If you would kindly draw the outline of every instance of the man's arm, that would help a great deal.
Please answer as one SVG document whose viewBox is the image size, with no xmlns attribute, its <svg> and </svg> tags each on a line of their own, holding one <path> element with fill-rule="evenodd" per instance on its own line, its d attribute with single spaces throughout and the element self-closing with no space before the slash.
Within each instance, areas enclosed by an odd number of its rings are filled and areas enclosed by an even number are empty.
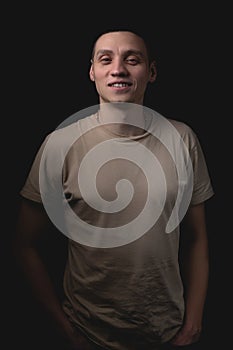
<svg viewBox="0 0 233 350">
<path fill-rule="evenodd" d="M 62 337 L 72 349 L 78 349 L 82 341 L 82 336 L 78 337 L 65 314 L 62 308 L 61 304 L 51 280 L 47 269 L 39 253 L 37 243 L 48 228 L 51 223 L 42 205 L 22 198 L 22 201 L 20 205 L 18 218 L 13 246 L 14 254 L 37 300 L 48 314 L 54 324 L 55 328 Z M 83 347 L 83 349 L 88 349 L 88 347 Z"/>
<path fill-rule="evenodd" d="M 205 302 L 208 285 L 209 266 L 208 249 L 208 241 L 205 216 L 205 210 L 204 203 L 203 203 L 190 207 L 186 215 L 185 220 L 184 242 L 181 248 L 181 261 L 185 292 L 185 317 L 183 326 L 172 341 L 172 344 L 177 345 L 187 345 L 199 340 L 202 328 L 203 313 Z"/>
</svg>

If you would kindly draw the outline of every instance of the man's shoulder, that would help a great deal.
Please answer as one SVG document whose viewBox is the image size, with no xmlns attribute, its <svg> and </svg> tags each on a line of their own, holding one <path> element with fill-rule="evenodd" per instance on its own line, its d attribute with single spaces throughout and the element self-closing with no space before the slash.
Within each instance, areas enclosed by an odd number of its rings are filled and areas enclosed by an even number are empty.
<svg viewBox="0 0 233 350">
<path fill-rule="evenodd" d="M 76 140 L 87 132 L 87 131 L 96 126 L 96 118 L 95 114 L 92 114 L 76 120 L 69 120 L 65 121 L 59 125 L 56 129 L 50 132 L 45 138 L 45 143 L 49 143 L 51 148 L 53 144 L 55 148 L 58 146 L 64 145 L 71 144 L 76 141 Z"/>
<path fill-rule="evenodd" d="M 70 118 L 67 119 L 60 124 L 54 131 L 54 133 L 62 134 L 63 133 L 75 131 L 76 132 L 79 127 L 88 126 L 96 123 L 96 114 L 84 115 L 79 115 L 78 113 L 76 114 L 75 114 Z"/>
<path fill-rule="evenodd" d="M 156 135 L 160 135 L 159 136 L 163 135 L 163 139 L 167 140 L 171 140 L 169 142 L 176 140 L 176 141 L 183 140 L 183 141 L 189 149 L 193 148 L 198 142 L 198 138 L 194 130 L 193 129 L 187 122 L 173 118 L 167 117 L 162 115 L 158 113 L 154 113 L 155 119 L 154 117 L 154 122 L 152 124 L 152 130 L 154 130 Z"/>
<path fill-rule="evenodd" d="M 171 124 L 178 132 L 183 140 L 185 140 L 195 142 L 197 138 L 197 136 L 195 132 L 191 126 L 186 122 L 180 120 L 168 118 L 168 120 Z"/>
<path fill-rule="evenodd" d="M 193 134 L 194 132 L 191 126 L 187 123 L 183 121 L 177 120 L 178 119 L 167 118 L 168 122 L 170 122 L 177 130 L 180 134 Z"/>
</svg>

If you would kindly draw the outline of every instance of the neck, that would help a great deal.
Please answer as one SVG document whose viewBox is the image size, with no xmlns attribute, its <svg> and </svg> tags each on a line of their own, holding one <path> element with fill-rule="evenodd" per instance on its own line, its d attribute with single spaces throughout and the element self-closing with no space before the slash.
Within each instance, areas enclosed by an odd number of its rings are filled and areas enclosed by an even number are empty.
<svg viewBox="0 0 233 350">
<path fill-rule="evenodd" d="M 137 136 L 145 133 L 145 119 L 142 106 L 128 103 L 106 103 L 100 105 L 99 114 L 99 118 L 101 122 L 110 132 L 119 136 L 127 137 L 132 136 Z"/>
</svg>

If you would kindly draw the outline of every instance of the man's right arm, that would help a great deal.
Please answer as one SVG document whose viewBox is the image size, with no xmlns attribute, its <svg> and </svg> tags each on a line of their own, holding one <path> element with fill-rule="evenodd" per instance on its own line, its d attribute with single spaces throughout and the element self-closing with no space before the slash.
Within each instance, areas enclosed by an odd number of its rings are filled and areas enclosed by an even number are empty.
<svg viewBox="0 0 233 350">
<path fill-rule="evenodd" d="M 40 239 L 47 230 L 51 223 L 42 204 L 37 203 L 23 198 L 20 204 L 15 235 L 13 242 L 13 249 L 17 262 L 25 276 L 37 300 L 48 314 L 55 326 L 55 328 L 69 344 L 76 343 L 76 339 L 74 331 L 63 310 L 59 299 L 56 293 L 48 272 L 43 260 L 40 255 L 37 245 Z"/>
</svg>

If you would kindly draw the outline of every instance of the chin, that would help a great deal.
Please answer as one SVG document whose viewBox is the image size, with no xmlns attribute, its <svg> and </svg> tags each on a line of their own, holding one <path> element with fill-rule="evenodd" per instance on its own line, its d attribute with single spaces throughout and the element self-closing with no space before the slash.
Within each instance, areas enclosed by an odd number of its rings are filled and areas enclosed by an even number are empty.
<svg viewBox="0 0 233 350">
<path fill-rule="evenodd" d="M 116 103 L 131 103 L 135 102 L 131 99 L 124 98 L 126 99 L 122 98 L 118 98 L 116 99 L 112 99 L 108 101 L 113 103 L 115 102 Z"/>
</svg>

